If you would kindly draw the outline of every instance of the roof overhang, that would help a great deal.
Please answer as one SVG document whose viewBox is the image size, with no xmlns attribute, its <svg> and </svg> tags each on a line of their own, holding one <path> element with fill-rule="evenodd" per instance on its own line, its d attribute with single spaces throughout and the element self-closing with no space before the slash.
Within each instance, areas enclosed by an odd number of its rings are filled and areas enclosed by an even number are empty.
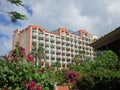
<svg viewBox="0 0 120 90">
<path fill-rule="evenodd" d="M 96 41 L 90 44 L 95 50 L 103 50 L 110 49 L 114 51 L 115 50 L 120 50 L 120 27 L 117 28 L 113 31 L 102 37 Z"/>
</svg>

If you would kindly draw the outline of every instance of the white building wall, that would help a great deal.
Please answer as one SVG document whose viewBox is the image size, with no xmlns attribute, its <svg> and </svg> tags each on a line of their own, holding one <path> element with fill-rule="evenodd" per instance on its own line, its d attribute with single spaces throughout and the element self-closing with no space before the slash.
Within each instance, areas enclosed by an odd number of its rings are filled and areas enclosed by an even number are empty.
<svg viewBox="0 0 120 90">
<path fill-rule="evenodd" d="M 57 30 L 52 32 L 58 33 L 57 34 L 59 35 L 53 34 L 49 32 L 44 31 L 44 34 L 38 27 L 38 25 L 36 28 L 32 28 L 31 26 L 32 32 L 32 38 L 31 36 L 32 43 L 34 42 L 36 43 L 36 47 L 42 46 L 45 50 L 46 58 L 45 57 L 46 63 L 46 64 L 51 65 L 51 63 L 55 62 L 57 61 L 61 63 L 61 67 L 67 67 L 67 64 L 72 63 L 72 61 L 76 54 L 79 54 L 79 52 L 84 50 L 85 51 L 85 55 L 86 57 L 90 57 L 93 58 L 93 48 L 89 46 L 89 45 L 92 40 L 92 35 L 88 34 L 87 32 L 83 32 L 77 35 L 70 33 L 69 32 L 64 30 L 59 33 L 59 31 Z M 26 31 L 22 33 L 22 46 L 27 50 L 28 50 L 29 36 L 29 30 L 31 29 L 26 30 Z M 14 33 L 14 42 L 16 42 L 20 39 L 18 39 L 18 35 L 17 34 L 19 33 Z M 30 47 L 31 49 L 32 51 L 32 46 Z M 28 51 L 27 52 L 28 54 Z"/>
</svg>

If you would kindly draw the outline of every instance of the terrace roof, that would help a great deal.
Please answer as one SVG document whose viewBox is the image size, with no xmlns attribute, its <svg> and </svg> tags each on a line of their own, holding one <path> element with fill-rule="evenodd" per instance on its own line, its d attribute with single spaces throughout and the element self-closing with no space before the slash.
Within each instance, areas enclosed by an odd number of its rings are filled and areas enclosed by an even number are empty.
<svg viewBox="0 0 120 90">
<path fill-rule="evenodd" d="M 118 56 L 119 58 L 120 56 L 120 27 L 117 28 L 111 32 L 106 35 L 102 37 L 96 41 L 90 44 L 95 50 L 109 50 L 107 49 L 114 51 Z"/>
</svg>

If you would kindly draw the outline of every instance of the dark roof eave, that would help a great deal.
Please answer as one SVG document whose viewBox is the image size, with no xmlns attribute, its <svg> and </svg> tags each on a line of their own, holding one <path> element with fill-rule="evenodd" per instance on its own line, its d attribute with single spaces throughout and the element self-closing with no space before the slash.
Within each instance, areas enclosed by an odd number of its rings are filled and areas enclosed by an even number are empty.
<svg viewBox="0 0 120 90">
<path fill-rule="evenodd" d="M 96 50 L 109 44 L 112 43 L 112 42 L 117 40 L 120 39 L 120 27 L 117 28 L 113 31 L 102 37 L 96 41 L 90 44 L 90 46 L 91 46 Z"/>
</svg>

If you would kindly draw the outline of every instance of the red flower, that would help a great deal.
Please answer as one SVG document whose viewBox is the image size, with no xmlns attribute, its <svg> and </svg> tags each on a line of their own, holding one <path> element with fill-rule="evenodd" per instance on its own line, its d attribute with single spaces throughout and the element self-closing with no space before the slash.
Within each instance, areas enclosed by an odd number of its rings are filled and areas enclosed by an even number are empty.
<svg viewBox="0 0 120 90">
<path fill-rule="evenodd" d="M 25 48 L 20 47 L 20 49 L 21 51 L 25 51 Z"/>
<path fill-rule="evenodd" d="M 43 68 L 39 71 L 42 73 L 44 73 L 44 68 Z"/>
<path fill-rule="evenodd" d="M 34 62 L 34 58 L 32 56 L 28 55 L 26 59 L 28 61 Z"/>
<path fill-rule="evenodd" d="M 12 50 L 12 57 L 16 58 L 14 57 L 16 57 L 16 53 L 17 53 L 15 49 L 13 52 Z"/>
<path fill-rule="evenodd" d="M 7 86 L 6 88 L 5 86 L 3 90 L 8 90 Z"/>
<path fill-rule="evenodd" d="M 25 49 L 21 47 L 20 46 L 21 53 L 21 57 L 24 57 L 25 55 Z"/>
<path fill-rule="evenodd" d="M 24 57 L 25 56 L 25 52 L 22 51 L 21 53 L 21 57 Z"/>
<path fill-rule="evenodd" d="M 2 57 L 6 60 L 7 58 L 8 60 L 8 56 L 6 55 Z"/>
<path fill-rule="evenodd" d="M 49 67 L 51 66 L 47 66 L 47 69 L 51 68 Z"/>
<path fill-rule="evenodd" d="M 13 63 L 14 60 L 9 61 L 12 63 Z"/>
</svg>

